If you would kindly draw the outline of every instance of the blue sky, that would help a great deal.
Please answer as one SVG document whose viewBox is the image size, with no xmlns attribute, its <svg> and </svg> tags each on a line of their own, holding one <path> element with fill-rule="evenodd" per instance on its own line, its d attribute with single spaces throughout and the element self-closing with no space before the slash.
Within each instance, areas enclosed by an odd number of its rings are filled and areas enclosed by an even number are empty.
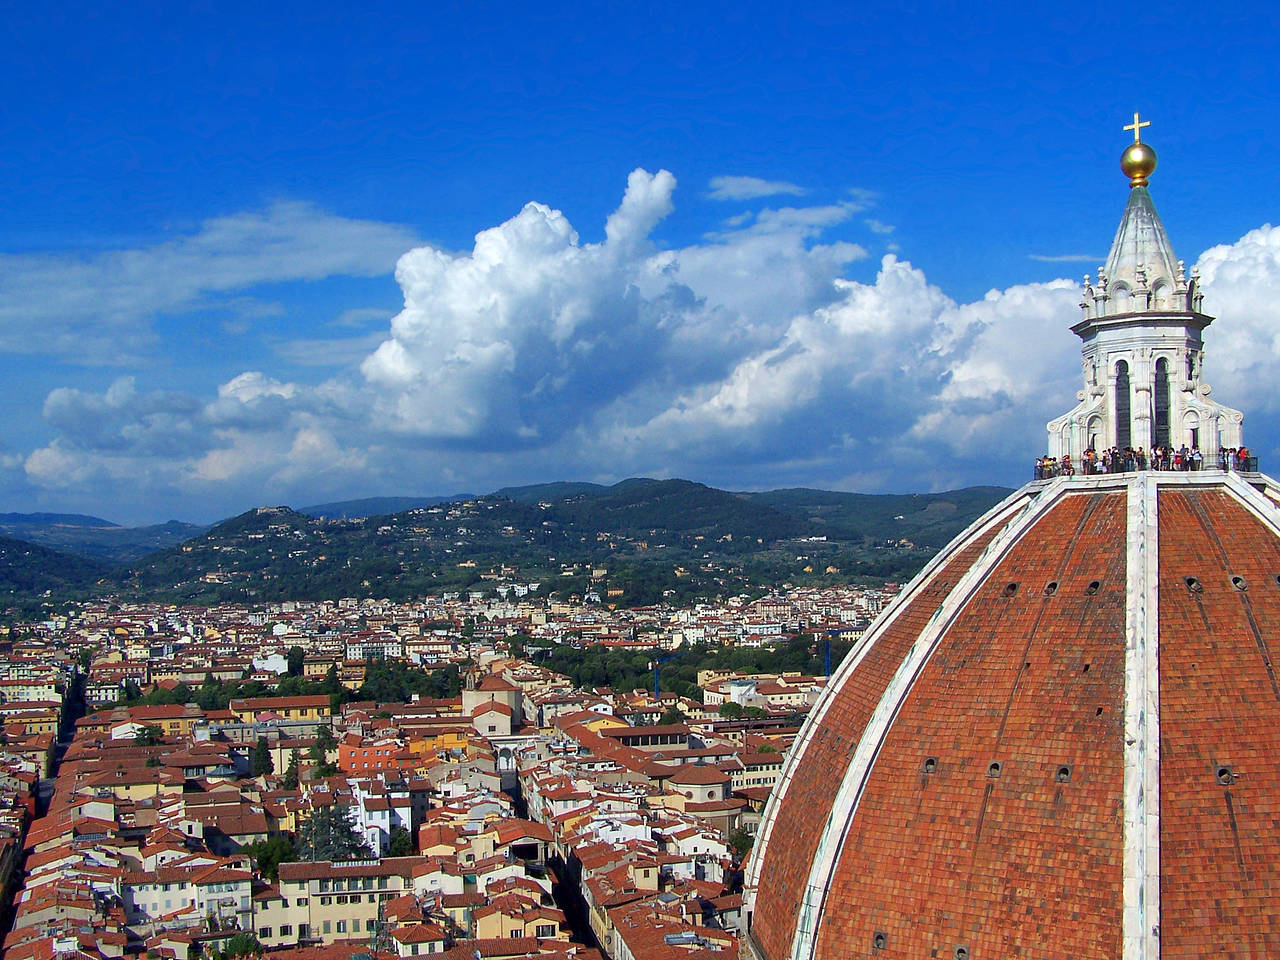
<svg viewBox="0 0 1280 960">
<path fill-rule="evenodd" d="M 1179 255 L 1192 264 L 1213 248 L 1220 289 L 1208 282 L 1209 374 L 1222 400 L 1245 409 L 1248 439 L 1272 460 L 1277 412 L 1260 385 L 1280 371 L 1277 236 L 1277 88 L 1275 35 L 1265 8 L 1062 6 L 1042 15 L 1022 5 L 810 5 L 800 13 L 776 4 L 252 5 L 9 8 L 0 161 L 0 362 L 6 415 L 0 423 L 0 510 L 81 510 L 128 522 L 218 518 L 251 506 L 381 494 L 480 492 L 509 483 L 664 474 L 736 488 L 805 485 L 864 490 L 917 490 L 1025 479 L 1046 419 L 1072 405 L 1076 384 L 1073 283 L 1104 258 L 1127 191 L 1117 165 L 1131 112 L 1142 110 L 1161 161 L 1151 187 Z"/>
</svg>

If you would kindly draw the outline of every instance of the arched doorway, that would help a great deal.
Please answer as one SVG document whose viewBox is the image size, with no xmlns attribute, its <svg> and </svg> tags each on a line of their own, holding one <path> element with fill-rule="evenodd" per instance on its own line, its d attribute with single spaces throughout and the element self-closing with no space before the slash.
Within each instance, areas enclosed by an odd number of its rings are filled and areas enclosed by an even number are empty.
<svg viewBox="0 0 1280 960">
<path fill-rule="evenodd" d="M 1195 411 L 1187 411 L 1183 419 L 1184 436 L 1181 442 L 1193 448 L 1198 448 L 1200 443 L 1200 419 L 1198 415 Z"/>
</svg>

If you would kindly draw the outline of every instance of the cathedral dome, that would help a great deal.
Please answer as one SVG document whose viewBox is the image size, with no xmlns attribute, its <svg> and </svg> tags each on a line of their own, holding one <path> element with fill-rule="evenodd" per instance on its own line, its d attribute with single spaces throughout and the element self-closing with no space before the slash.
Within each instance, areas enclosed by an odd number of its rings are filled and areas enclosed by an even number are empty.
<svg viewBox="0 0 1280 960">
<path fill-rule="evenodd" d="M 797 741 L 765 816 L 747 875 L 752 922 L 747 946 L 762 960 L 819 957 L 1140 957 L 1154 941 L 1161 956 L 1280 956 L 1280 699 L 1271 646 L 1280 646 L 1280 489 L 1263 477 L 1210 471 L 1060 478 L 1032 483 L 1006 500 L 957 539 L 900 595 L 836 673 Z"/>
<path fill-rule="evenodd" d="M 1007 498 L 942 551 L 895 599 L 837 669 L 797 738 L 764 813 L 746 874 L 744 956 L 758 960 L 898 957 L 979 960 L 1014 957 L 1280 957 L 1280 676 L 1280 486 L 1260 473 L 1218 468 L 1217 447 L 1206 447 L 1202 469 L 1078 474 L 1034 481 Z M 1107 350 L 1124 350 L 1133 373 L 1105 388 L 1125 398 L 1102 412 L 1140 435 L 1137 398 L 1161 382 L 1156 355 L 1174 331 L 1198 361 L 1200 326 L 1170 321 L 1191 314 L 1124 314 L 1127 333 Z M 1181 421 L 1168 427 L 1173 445 L 1198 436 Z M 1145 342 L 1147 326 L 1166 335 Z"/>
</svg>

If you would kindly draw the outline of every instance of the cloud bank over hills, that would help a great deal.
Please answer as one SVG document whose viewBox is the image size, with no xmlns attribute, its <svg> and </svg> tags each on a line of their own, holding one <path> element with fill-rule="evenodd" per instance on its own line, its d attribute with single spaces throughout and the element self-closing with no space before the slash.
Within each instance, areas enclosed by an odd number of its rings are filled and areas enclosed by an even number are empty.
<svg viewBox="0 0 1280 960">
<path fill-rule="evenodd" d="M 1012 286 L 967 304 L 953 301 L 907 260 L 887 254 L 870 282 L 847 280 L 848 266 L 869 256 L 860 243 L 827 238 L 835 225 L 857 223 L 874 199 L 852 193 L 844 202 L 802 205 L 800 186 L 736 176 L 713 179 L 710 196 L 742 208 L 686 247 L 664 247 L 659 228 L 676 204 L 676 177 L 637 169 L 597 242 L 584 242 L 563 212 L 537 201 L 477 235 L 470 251 L 423 246 L 402 226 L 344 219 L 304 204 L 282 204 L 206 224 L 195 234 L 149 247 L 103 253 L 74 262 L 47 256 L 8 257 L 0 300 L 9 350 L 34 350 L 36 324 L 49 330 L 41 350 L 82 363 L 84 350 L 104 352 L 130 370 L 101 392 L 66 384 L 46 394 L 42 414 L 47 439 L 27 450 L 0 449 L 0 477 L 6 487 L 67 505 L 117 503 L 111 514 L 214 516 L 262 502 L 305 502 L 389 491 L 475 489 L 561 478 L 609 480 L 631 475 L 686 476 L 731 489 L 805 485 L 867 490 L 943 489 L 974 483 L 1020 483 L 1042 445 L 1044 421 L 1071 406 L 1078 385 L 1079 345 L 1067 328 L 1079 317 L 1076 280 Z M 297 340 L 288 349 L 353 359 L 312 381 L 259 362 L 220 384 L 214 394 L 148 387 L 145 356 L 160 312 L 197 309 L 203 297 L 236 297 L 269 280 L 377 275 L 393 255 L 405 305 L 381 334 L 354 341 Z M 1247 411 L 1247 435 L 1258 447 L 1277 427 L 1276 401 L 1263 389 L 1280 371 L 1280 232 L 1267 224 L 1200 257 L 1208 310 L 1221 318 L 1207 333 L 1210 378 L 1224 400 Z M 49 302 L 40 319 L 21 306 L 39 294 Z"/>
</svg>

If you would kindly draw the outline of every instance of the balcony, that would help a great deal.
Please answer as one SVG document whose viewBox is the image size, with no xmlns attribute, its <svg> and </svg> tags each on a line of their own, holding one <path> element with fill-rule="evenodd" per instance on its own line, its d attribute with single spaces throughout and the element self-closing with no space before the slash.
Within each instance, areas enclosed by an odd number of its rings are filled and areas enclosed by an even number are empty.
<svg viewBox="0 0 1280 960">
<path fill-rule="evenodd" d="M 1251 454 L 1241 457 L 1233 451 L 1222 450 L 1213 458 L 1189 456 L 1184 459 L 1176 455 L 1156 459 L 1143 455 L 1131 453 L 1103 459 L 1097 458 L 1073 462 L 1068 457 L 1060 461 L 1050 457 L 1039 458 L 1033 469 L 1033 479 L 1042 480 L 1065 476 L 1097 476 L 1122 473 L 1131 473 L 1149 470 L 1160 472 L 1224 472 L 1257 473 L 1259 469 L 1259 457 Z"/>
</svg>

